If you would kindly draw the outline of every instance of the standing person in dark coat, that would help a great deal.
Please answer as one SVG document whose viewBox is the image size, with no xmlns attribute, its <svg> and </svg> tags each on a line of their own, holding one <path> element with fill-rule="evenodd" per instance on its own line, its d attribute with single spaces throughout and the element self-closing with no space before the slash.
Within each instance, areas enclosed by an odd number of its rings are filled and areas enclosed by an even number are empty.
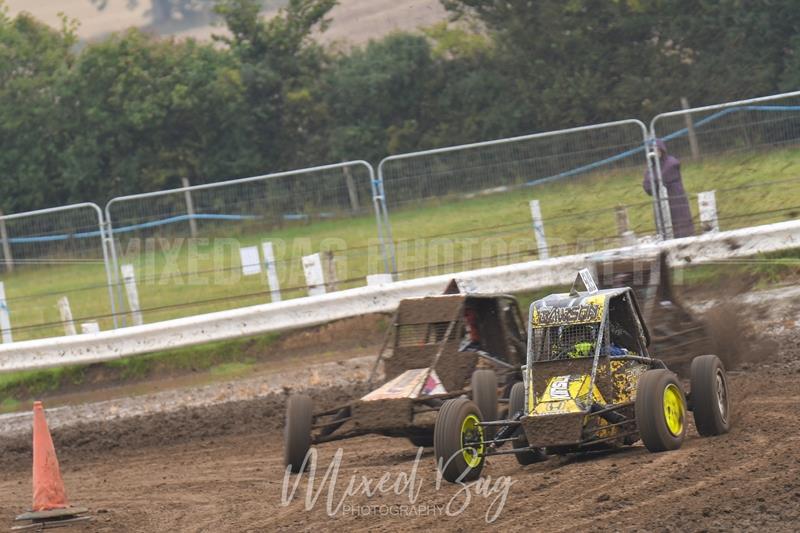
<svg viewBox="0 0 800 533">
<path fill-rule="evenodd" d="M 680 161 L 675 157 L 668 154 L 665 142 L 659 138 L 656 142 L 656 150 L 659 158 L 663 185 L 667 192 L 674 238 L 691 236 L 695 234 L 689 201 L 683 185 L 680 170 Z M 646 193 L 652 196 L 650 169 L 645 171 L 643 186 Z"/>
</svg>

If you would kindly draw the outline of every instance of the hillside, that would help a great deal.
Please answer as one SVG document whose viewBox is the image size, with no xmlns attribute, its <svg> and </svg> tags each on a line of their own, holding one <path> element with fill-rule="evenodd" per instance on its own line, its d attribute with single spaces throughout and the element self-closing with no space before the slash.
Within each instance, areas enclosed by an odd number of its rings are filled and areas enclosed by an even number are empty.
<svg viewBox="0 0 800 533">
<path fill-rule="evenodd" d="M 81 39 L 94 40 L 112 32 L 123 30 L 132 26 L 140 27 L 166 35 L 189 36 L 205 39 L 213 33 L 221 33 L 222 29 L 204 22 L 190 24 L 174 21 L 166 24 L 152 25 L 150 13 L 150 1 L 142 0 L 136 8 L 128 9 L 128 0 L 109 0 L 104 10 L 98 10 L 90 0 L 5 0 L 11 16 L 25 10 L 49 25 L 56 26 L 60 25 L 59 12 L 80 21 L 79 35 Z M 343 41 L 356 44 L 379 37 L 396 30 L 413 30 L 421 26 L 427 26 L 445 18 L 445 12 L 438 0 L 340 0 L 340 4 L 332 12 L 333 24 L 322 37 L 324 42 Z M 274 12 L 276 8 L 272 8 L 267 12 Z"/>
</svg>

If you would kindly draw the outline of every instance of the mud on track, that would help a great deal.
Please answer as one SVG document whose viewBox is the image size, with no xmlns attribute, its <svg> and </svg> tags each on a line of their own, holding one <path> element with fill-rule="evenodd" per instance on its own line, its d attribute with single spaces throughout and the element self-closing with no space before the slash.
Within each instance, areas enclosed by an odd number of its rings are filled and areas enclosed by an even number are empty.
<svg viewBox="0 0 800 533">
<path fill-rule="evenodd" d="M 465 504 L 466 490 L 445 483 L 437 490 L 435 469 L 430 450 L 425 451 L 415 475 L 420 488 L 415 503 L 429 510 L 426 516 L 379 516 L 409 504 L 408 493 L 345 497 L 348 506 L 331 518 L 326 511 L 326 489 L 310 512 L 303 507 L 307 478 L 302 479 L 294 502 L 281 506 L 283 480 L 282 443 L 283 393 L 262 399 L 60 429 L 54 435 L 68 492 L 75 503 L 90 507 L 95 518 L 87 531 L 260 531 L 309 529 L 350 531 L 473 530 L 485 527 L 486 517 L 498 509 L 497 493 L 486 499 L 470 491 L 471 501 L 458 516 L 444 516 L 432 506 L 449 506 L 451 512 Z M 503 475 L 512 481 L 506 502 L 493 526 L 515 529 L 558 531 L 583 527 L 598 530 L 642 529 L 668 531 L 731 530 L 796 531 L 800 518 L 800 344 L 797 333 L 797 313 L 796 308 L 768 326 L 769 344 L 756 342 L 751 360 L 730 375 L 735 420 L 731 434 L 714 438 L 699 438 L 692 427 L 682 449 L 653 455 L 639 445 L 614 453 L 553 458 L 544 463 L 520 467 L 512 457 L 492 457 L 483 473 L 495 482 Z M 344 450 L 332 505 L 337 506 L 352 475 L 376 481 L 387 472 L 393 482 L 397 475 L 412 473 L 416 451 L 406 440 L 371 436 L 318 446 L 319 464 L 324 471 L 340 446 Z M 6 524 L 30 502 L 30 444 L 27 436 L 0 439 L 0 515 Z M 339 389 L 320 390 L 312 394 L 320 405 L 330 406 L 363 391 Z M 373 514 L 358 516 L 352 507 L 375 506 Z"/>
</svg>

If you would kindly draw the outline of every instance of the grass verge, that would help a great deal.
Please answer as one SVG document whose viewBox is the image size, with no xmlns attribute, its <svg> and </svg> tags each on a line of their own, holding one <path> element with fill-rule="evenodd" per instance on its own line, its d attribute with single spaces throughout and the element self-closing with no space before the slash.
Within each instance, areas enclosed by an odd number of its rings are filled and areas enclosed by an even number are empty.
<svg viewBox="0 0 800 533">
<path fill-rule="evenodd" d="M 216 378 L 231 378 L 246 375 L 281 336 L 278 332 L 258 336 L 215 342 L 202 345 L 124 358 L 102 363 L 0 374 L 0 413 L 16 410 L 22 402 L 27 402 L 33 399 L 57 394 L 186 375 L 195 373 L 206 374 Z"/>
</svg>

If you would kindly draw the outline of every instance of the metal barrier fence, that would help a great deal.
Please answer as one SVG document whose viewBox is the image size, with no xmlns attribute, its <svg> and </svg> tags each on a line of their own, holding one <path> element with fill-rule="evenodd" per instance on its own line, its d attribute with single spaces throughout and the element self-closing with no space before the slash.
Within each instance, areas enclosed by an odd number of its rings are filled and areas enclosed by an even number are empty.
<svg viewBox="0 0 800 533">
<path fill-rule="evenodd" d="M 107 253 L 103 215 L 99 207 L 91 202 L 60 207 L 0 216 L 0 252 L 3 258 L 1 282 L 5 293 L 0 300 L 0 328 L 3 334 L 3 342 L 78 333 L 84 328 L 93 329 L 96 325 L 106 330 L 116 325 L 116 309 L 112 291 L 111 268 Z"/>
<path fill-rule="evenodd" d="M 616 204 L 630 204 L 637 209 L 636 219 L 641 233 L 657 233 L 658 227 L 641 186 L 642 176 L 648 164 L 645 147 L 648 135 L 646 126 L 639 120 L 623 120 L 607 123 L 392 156 L 383 160 L 378 167 L 379 180 L 385 190 L 385 204 L 392 212 L 391 228 L 397 249 L 392 248 L 392 264 L 399 277 L 415 277 L 420 273 L 429 273 L 431 267 L 479 262 L 535 259 L 541 247 L 534 245 L 529 200 L 539 199 L 549 244 L 560 243 L 563 254 L 577 242 L 602 241 L 613 231 Z M 562 194 L 573 185 L 597 192 L 593 203 L 577 205 Z M 419 258 L 420 248 L 427 253 L 443 239 L 450 239 L 447 262 Z M 474 217 L 450 217 L 460 222 L 468 221 L 469 227 L 447 225 L 450 213 L 475 211 Z M 515 251 L 498 254 L 491 251 L 493 241 L 502 248 Z M 559 185 L 557 197 L 548 184 L 557 180 L 569 183 Z M 448 201 L 448 208 L 432 209 L 443 201 Z M 464 234 L 469 236 L 469 243 L 458 241 Z M 648 216 L 640 217 L 637 212 L 643 207 Z M 601 216 L 611 223 L 598 223 Z"/>
<path fill-rule="evenodd" d="M 345 291 L 312 299 L 298 299 L 278 306 L 264 305 L 194 317 L 190 320 L 169 321 L 76 338 L 45 339 L 16 346 L 0 346 L 0 373 L 70 365 L 95 363 L 152 352 L 191 346 L 228 339 L 232 337 L 277 332 L 292 328 L 313 326 L 344 318 L 379 312 L 391 312 L 402 298 L 439 294 L 451 279 L 450 274 L 377 287 L 368 287 Z M 672 263 L 684 262 L 690 258 L 693 263 L 706 264 L 744 260 L 753 255 L 774 253 L 799 246 L 800 220 L 725 232 L 677 241 L 657 242 L 634 249 L 632 257 L 644 261 L 662 251 L 668 254 Z M 475 290 L 488 293 L 533 291 L 572 282 L 576 270 L 586 266 L 586 255 L 579 254 L 542 262 L 531 262 L 464 273 L 459 281 Z"/>
<path fill-rule="evenodd" d="M 687 195 L 692 200 L 699 193 L 716 189 L 716 202 L 720 229 L 730 229 L 797 218 L 800 208 L 797 191 L 800 165 L 796 150 L 800 142 L 800 91 L 659 114 L 650 122 L 651 136 L 665 141 L 668 153 L 678 158 Z M 673 220 L 680 198 L 669 198 L 672 216 L 666 217 L 668 237 L 685 235 L 687 231 L 701 231 L 697 202 L 691 201 L 693 228 L 687 225 L 683 216 L 679 222 Z M 656 172 L 668 191 L 674 172 L 661 169 L 666 160 L 654 157 Z M 754 188 L 762 189 L 754 196 Z"/>
<path fill-rule="evenodd" d="M 392 273 L 396 281 L 670 238 L 673 233 L 669 172 L 651 148 L 657 137 L 667 142 L 668 151 L 680 159 L 690 217 L 697 232 L 723 230 L 799 218 L 800 160 L 795 156 L 800 139 L 800 91 L 792 93 L 660 114 L 647 127 L 639 120 L 627 120 L 387 157 L 378 166 L 378 178 L 369 162 L 356 161 L 116 198 L 107 203 L 105 214 L 95 204 L 80 204 L 0 217 L 0 255 L 5 266 L 0 282 L 0 329 L 6 343 L 12 330 L 16 340 L 59 334 L 70 327 L 112 327 L 168 319 L 306 295 L 310 289 L 302 257 L 321 252 L 324 258 L 324 283 L 329 291 L 363 285 L 368 274 Z M 656 194 L 651 200 L 641 189 L 646 184 Z M 698 205 L 713 206 L 713 220 Z"/>
<path fill-rule="evenodd" d="M 271 301 L 277 297 L 278 287 L 282 298 L 307 295 L 307 285 L 301 258 L 322 251 L 326 258 L 326 282 L 338 289 L 363 285 L 368 274 L 385 270 L 387 265 L 381 262 L 382 224 L 374 173 L 372 166 L 362 160 L 343 163 L 115 198 L 105 206 L 109 232 L 114 238 L 112 259 L 117 277 L 123 265 L 132 265 L 139 306 L 131 306 L 125 279 L 115 279 L 120 308 L 137 307 L 148 322 Z M 262 244 L 272 242 L 272 259 L 266 258 Z M 274 266 L 274 278 L 268 278 L 267 261 Z M 140 322 L 134 315 L 125 317 L 125 322 Z"/>
</svg>

